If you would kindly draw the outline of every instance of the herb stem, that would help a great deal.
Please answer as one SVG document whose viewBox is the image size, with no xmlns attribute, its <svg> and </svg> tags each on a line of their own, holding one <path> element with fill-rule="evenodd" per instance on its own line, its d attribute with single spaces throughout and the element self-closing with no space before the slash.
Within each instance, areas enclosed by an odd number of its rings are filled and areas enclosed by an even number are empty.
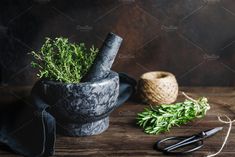
<svg viewBox="0 0 235 157">
<path fill-rule="evenodd" d="M 159 134 L 159 133 L 168 131 L 174 126 L 179 126 L 185 124 L 190 121 L 197 118 L 201 118 L 205 116 L 206 112 L 211 108 L 207 102 L 207 98 L 203 97 L 202 97 L 197 100 L 194 99 L 188 96 L 184 93 L 183 95 L 187 98 L 184 102 L 180 102 L 173 104 L 163 104 L 158 106 L 158 105 L 154 106 L 150 105 L 150 108 L 146 108 L 143 112 L 137 114 L 137 124 L 144 129 L 144 132 L 150 134 Z"/>
</svg>

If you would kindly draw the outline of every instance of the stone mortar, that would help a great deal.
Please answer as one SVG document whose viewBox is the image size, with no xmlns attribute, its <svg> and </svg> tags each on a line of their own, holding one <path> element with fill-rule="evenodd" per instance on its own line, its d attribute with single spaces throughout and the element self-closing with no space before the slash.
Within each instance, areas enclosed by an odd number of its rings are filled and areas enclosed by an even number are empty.
<svg viewBox="0 0 235 157">
<path fill-rule="evenodd" d="M 119 92 L 119 75 L 115 72 L 111 71 L 105 78 L 92 82 L 87 82 L 75 84 L 62 83 L 53 81 L 49 81 L 41 80 L 36 83 L 33 90 L 37 91 L 45 102 L 50 105 L 50 112 L 56 119 L 58 128 L 61 133 L 71 136 L 81 136 L 94 135 L 99 134 L 103 132 L 108 128 L 109 124 L 109 113 L 113 111 L 115 108 Z"/>
</svg>

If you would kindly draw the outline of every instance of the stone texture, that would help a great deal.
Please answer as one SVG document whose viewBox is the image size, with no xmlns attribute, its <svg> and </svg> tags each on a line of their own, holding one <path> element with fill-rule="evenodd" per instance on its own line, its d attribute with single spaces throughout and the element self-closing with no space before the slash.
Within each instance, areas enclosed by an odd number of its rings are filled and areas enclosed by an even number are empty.
<svg viewBox="0 0 235 157">
<path fill-rule="evenodd" d="M 45 102 L 51 106 L 49 111 L 56 119 L 60 131 L 64 134 L 72 136 L 81 136 L 98 134 L 104 131 L 108 128 L 109 123 L 108 118 L 109 114 L 115 109 L 116 105 L 117 98 L 119 93 L 119 77 L 116 72 L 110 71 L 108 76 L 98 81 L 91 82 L 87 82 L 75 84 L 67 84 L 58 82 L 50 81 L 45 81 L 41 80 L 37 82 L 32 90 L 33 92 L 38 94 Z"/>
</svg>

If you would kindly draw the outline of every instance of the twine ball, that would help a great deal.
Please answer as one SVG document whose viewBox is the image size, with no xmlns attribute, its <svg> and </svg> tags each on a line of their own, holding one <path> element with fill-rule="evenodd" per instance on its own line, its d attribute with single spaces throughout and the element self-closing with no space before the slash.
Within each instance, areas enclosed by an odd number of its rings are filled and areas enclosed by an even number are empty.
<svg viewBox="0 0 235 157">
<path fill-rule="evenodd" d="M 153 104 L 151 105 L 160 104 L 168 104 L 172 103 L 177 99 L 178 93 L 178 84 L 174 75 L 168 72 L 160 71 L 154 71 L 152 72 L 144 73 L 140 78 L 139 82 L 138 83 L 138 92 L 141 99 L 144 103 Z"/>
</svg>

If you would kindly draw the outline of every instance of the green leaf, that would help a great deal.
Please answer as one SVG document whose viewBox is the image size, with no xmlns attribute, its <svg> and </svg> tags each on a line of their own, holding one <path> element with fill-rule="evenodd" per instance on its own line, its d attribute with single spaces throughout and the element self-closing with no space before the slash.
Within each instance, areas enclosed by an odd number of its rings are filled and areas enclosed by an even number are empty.
<svg viewBox="0 0 235 157">
<path fill-rule="evenodd" d="M 173 104 L 165 104 L 158 106 L 151 106 L 151 108 L 145 108 L 143 112 L 137 114 L 137 124 L 144 129 L 144 132 L 150 134 L 159 134 L 159 133 L 168 131 L 174 126 L 179 126 L 188 122 L 194 119 L 204 117 L 206 113 L 210 108 L 209 104 L 207 102 L 207 98 L 203 97 L 201 98 L 200 98 L 196 101 L 187 100 L 187 98 L 184 102 L 180 102 Z"/>
<path fill-rule="evenodd" d="M 93 45 L 91 48 L 87 49 L 84 43 L 77 44 L 69 42 L 67 38 L 58 37 L 53 40 L 49 38 L 46 38 L 44 43 L 41 48 L 39 52 L 32 51 L 30 54 L 32 55 L 34 59 L 31 64 L 33 68 L 38 68 L 39 70 L 37 76 L 41 78 L 46 78 L 50 80 L 58 81 L 66 83 L 79 83 L 84 75 L 86 74 L 94 61 L 99 49 L 95 49 Z"/>
</svg>

